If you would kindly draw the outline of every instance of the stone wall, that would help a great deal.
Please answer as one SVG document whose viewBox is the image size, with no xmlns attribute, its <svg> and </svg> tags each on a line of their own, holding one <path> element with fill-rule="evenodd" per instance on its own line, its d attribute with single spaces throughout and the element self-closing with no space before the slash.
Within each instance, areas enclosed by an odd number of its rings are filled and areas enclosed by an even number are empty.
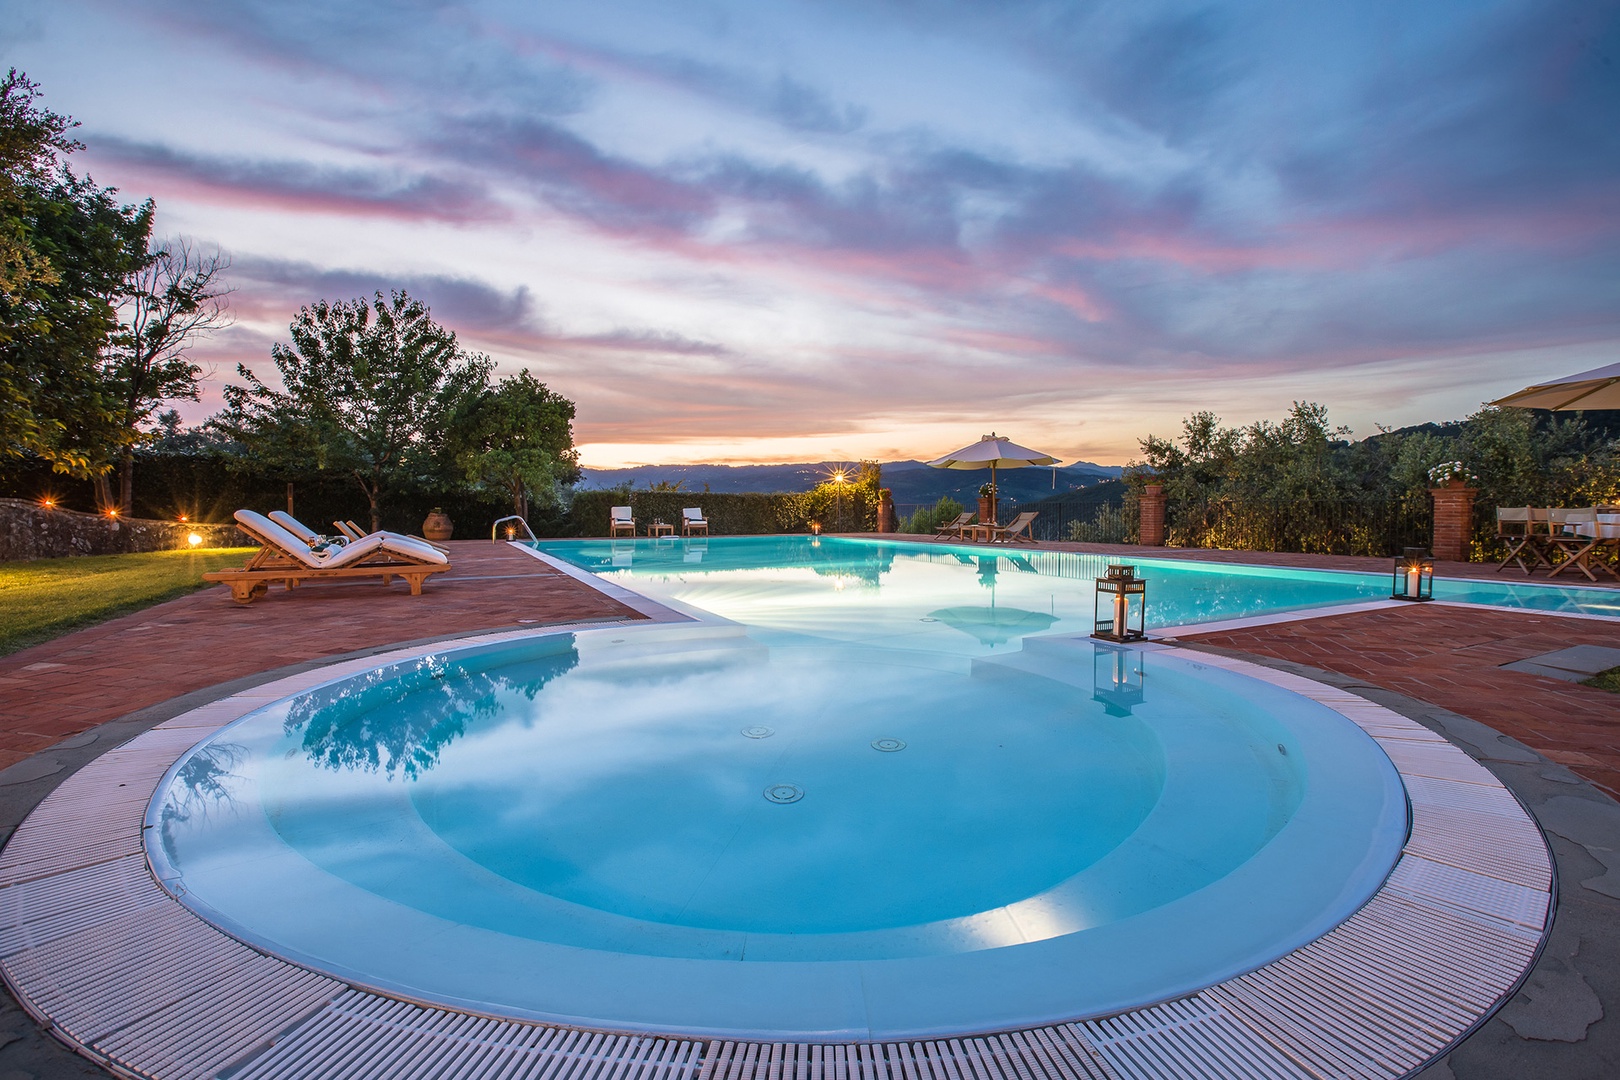
<svg viewBox="0 0 1620 1080">
<path fill-rule="evenodd" d="M 101 555 L 189 548 L 189 535 L 194 532 L 203 537 L 202 547 L 253 546 L 252 542 L 234 525 L 191 524 L 143 519 L 113 519 L 105 516 L 45 507 L 32 501 L 0 498 L 0 562 L 84 555 Z"/>
</svg>

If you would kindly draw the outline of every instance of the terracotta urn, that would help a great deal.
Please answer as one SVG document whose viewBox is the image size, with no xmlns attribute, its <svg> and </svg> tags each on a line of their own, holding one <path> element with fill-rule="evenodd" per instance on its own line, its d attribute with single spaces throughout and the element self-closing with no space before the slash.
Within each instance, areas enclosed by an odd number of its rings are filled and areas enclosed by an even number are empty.
<svg viewBox="0 0 1620 1080">
<path fill-rule="evenodd" d="M 877 509 L 877 531 L 881 533 L 891 533 L 895 531 L 896 525 L 896 515 L 892 495 L 888 489 L 882 489 Z"/>
<path fill-rule="evenodd" d="M 978 518 L 981 524 L 996 523 L 997 501 L 996 496 L 987 496 L 981 495 L 978 499 Z"/>
<path fill-rule="evenodd" d="M 449 516 L 444 513 L 441 508 L 436 507 L 425 519 L 422 526 L 422 536 L 431 541 L 446 541 L 452 538 L 453 524 Z"/>
</svg>

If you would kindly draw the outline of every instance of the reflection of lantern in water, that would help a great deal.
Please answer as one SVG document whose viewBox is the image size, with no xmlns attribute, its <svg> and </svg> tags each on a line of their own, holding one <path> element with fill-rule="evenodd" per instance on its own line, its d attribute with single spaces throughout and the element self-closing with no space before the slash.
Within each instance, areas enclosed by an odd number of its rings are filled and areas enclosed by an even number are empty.
<svg viewBox="0 0 1620 1080">
<path fill-rule="evenodd" d="M 1392 578 L 1392 599 L 1412 601 L 1427 601 L 1433 599 L 1433 560 L 1426 549 L 1421 547 L 1404 548 L 1403 555 L 1395 560 Z"/>
<path fill-rule="evenodd" d="M 1120 642 L 1145 639 L 1145 579 L 1136 578 L 1134 566 L 1109 565 L 1105 577 L 1096 578 L 1096 611 L 1093 637 Z"/>
<path fill-rule="evenodd" d="M 1142 655 L 1139 651 L 1099 646 L 1094 650 L 1094 700 L 1102 704 L 1110 716 L 1129 716 L 1132 708 L 1144 701 Z"/>
</svg>

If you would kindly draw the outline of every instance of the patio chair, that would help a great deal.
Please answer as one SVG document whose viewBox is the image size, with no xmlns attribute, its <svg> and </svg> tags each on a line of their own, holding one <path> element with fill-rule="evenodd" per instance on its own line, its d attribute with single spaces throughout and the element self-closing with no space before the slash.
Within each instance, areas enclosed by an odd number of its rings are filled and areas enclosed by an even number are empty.
<svg viewBox="0 0 1620 1080">
<path fill-rule="evenodd" d="M 373 534 L 339 547 L 317 551 L 275 520 L 245 508 L 234 515 L 239 527 L 262 546 L 245 567 L 213 571 L 203 575 L 204 580 L 229 584 L 234 602 L 245 605 L 264 595 L 272 583 L 281 582 L 290 590 L 305 580 L 380 577 L 387 586 L 396 576 L 406 579 L 413 595 L 419 595 L 426 577 L 451 569 L 447 555 L 425 543 L 398 536 Z"/>
<path fill-rule="evenodd" d="M 634 538 L 636 529 L 630 506 L 613 506 L 610 511 L 610 537 L 618 536 L 622 531 Z"/>
<path fill-rule="evenodd" d="M 953 521 L 935 528 L 935 540 L 943 539 L 954 535 L 957 539 L 961 539 L 964 527 L 970 522 L 973 516 L 972 512 L 963 512 Z"/>
<path fill-rule="evenodd" d="M 1033 538 L 1030 534 L 1030 528 L 1039 513 L 1031 511 L 1018 514 L 1007 526 L 991 526 L 990 537 L 991 542 L 1012 543 L 1034 543 Z"/>
<path fill-rule="evenodd" d="M 695 530 L 701 530 L 704 535 L 709 535 L 709 525 L 700 507 L 692 507 L 682 509 L 683 520 L 682 525 L 682 535 L 690 536 Z"/>
<path fill-rule="evenodd" d="M 1565 556 L 1550 572 L 1549 576 L 1556 576 L 1573 566 L 1578 569 L 1591 581 L 1598 581 L 1597 575 L 1592 572 L 1593 565 L 1620 581 L 1620 573 L 1603 561 L 1594 558 L 1600 549 L 1608 546 L 1608 526 L 1600 522 L 1596 507 L 1587 509 L 1552 510 L 1551 545 Z"/>
<path fill-rule="evenodd" d="M 1497 567 L 1498 574 L 1512 561 L 1529 576 L 1540 566 L 1552 566 L 1547 550 L 1549 538 L 1548 510 L 1529 507 L 1511 508 L 1499 507 L 1496 511 L 1498 537 L 1507 547 L 1507 553 Z M 1534 561 L 1526 564 L 1526 556 Z"/>
</svg>

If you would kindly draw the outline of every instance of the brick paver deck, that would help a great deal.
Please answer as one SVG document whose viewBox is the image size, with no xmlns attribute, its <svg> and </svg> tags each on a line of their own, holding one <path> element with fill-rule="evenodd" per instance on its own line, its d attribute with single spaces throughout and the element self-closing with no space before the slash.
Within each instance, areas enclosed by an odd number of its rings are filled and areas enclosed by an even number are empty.
<svg viewBox="0 0 1620 1080">
<path fill-rule="evenodd" d="M 385 588 L 376 580 L 305 584 L 290 593 L 277 586 L 264 598 L 248 606 L 234 605 L 225 586 L 212 587 L 0 658 L 0 769 L 101 723 L 188 692 L 290 664 L 398 642 L 496 629 L 511 629 L 526 620 L 542 623 L 640 617 L 634 611 L 507 545 L 480 541 L 450 542 L 453 570 L 430 579 L 420 597 L 412 597 L 400 580 Z"/>
<path fill-rule="evenodd" d="M 1503 669 L 1500 665 L 1579 644 L 1620 647 L 1620 625 L 1592 620 L 1436 604 L 1417 605 L 1202 635 L 1186 635 L 1179 639 L 1287 660 L 1338 672 L 1447 708 L 1507 734 L 1578 773 L 1615 797 L 1620 799 L 1620 695 L 1551 678 Z"/>
</svg>

